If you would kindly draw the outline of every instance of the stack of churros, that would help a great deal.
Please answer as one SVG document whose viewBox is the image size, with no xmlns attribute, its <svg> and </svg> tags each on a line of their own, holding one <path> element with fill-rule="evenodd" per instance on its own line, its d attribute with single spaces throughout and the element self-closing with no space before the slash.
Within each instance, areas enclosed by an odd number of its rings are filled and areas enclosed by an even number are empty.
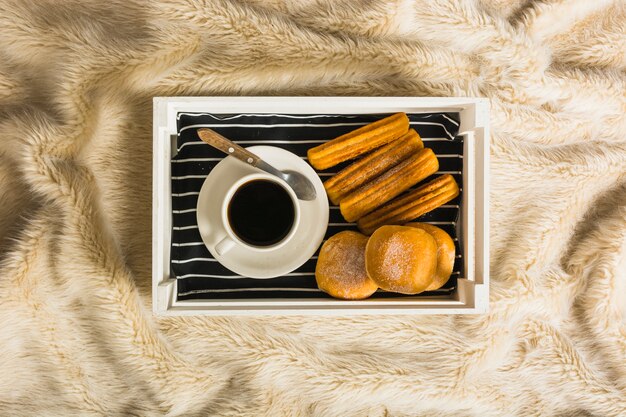
<svg viewBox="0 0 626 417">
<path fill-rule="evenodd" d="M 432 149 L 425 148 L 423 143 L 417 132 L 409 127 L 409 119 L 405 113 L 397 113 L 338 137 L 308 151 L 308 159 L 312 166 L 319 170 L 328 169 L 340 163 L 366 155 L 342 170 L 324 183 L 329 198 L 334 204 L 339 205 L 343 217 L 350 222 L 356 222 L 362 232 L 369 235 L 381 226 L 404 224 L 448 202 L 459 195 L 459 188 L 452 176 L 444 175 L 408 193 L 403 193 L 439 170 L 439 163 Z"/>
</svg>

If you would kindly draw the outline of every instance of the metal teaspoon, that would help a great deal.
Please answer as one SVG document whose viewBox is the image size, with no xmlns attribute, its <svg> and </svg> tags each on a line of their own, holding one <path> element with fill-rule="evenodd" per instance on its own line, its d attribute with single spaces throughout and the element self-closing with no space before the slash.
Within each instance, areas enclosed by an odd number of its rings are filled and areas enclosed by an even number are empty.
<svg viewBox="0 0 626 417">
<path fill-rule="evenodd" d="M 311 181 L 304 175 L 299 172 L 291 170 L 286 170 L 282 171 L 275 168 L 256 155 L 212 130 L 207 128 L 201 128 L 197 130 L 198 136 L 205 142 L 221 151 L 255 167 L 282 179 L 293 189 L 298 199 L 306 201 L 314 200 L 316 197 L 316 191 Z"/>
</svg>

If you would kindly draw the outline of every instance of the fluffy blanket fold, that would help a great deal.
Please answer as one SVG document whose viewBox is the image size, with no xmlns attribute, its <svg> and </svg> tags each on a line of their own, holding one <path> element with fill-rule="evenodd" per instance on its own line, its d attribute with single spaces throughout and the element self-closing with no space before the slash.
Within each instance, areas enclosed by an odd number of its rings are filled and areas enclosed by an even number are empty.
<svg viewBox="0 0 626 417">
<path fill-rule="evenodd" d="M 626 415 L 626 7 L 621 0 L 492 0 L 370 1 L 296 0 L 80 1 L 0 0 L 0 416 L 125 415 L 156 416 L 279 416 L 503 416 Z M 488 96 L 492 105 L 491 310 L 483 316 L 206 318 L 156 318 L 150 313 L 151 251 L 151 97 L 179 95 L 265 95 Z"/>
</svg>

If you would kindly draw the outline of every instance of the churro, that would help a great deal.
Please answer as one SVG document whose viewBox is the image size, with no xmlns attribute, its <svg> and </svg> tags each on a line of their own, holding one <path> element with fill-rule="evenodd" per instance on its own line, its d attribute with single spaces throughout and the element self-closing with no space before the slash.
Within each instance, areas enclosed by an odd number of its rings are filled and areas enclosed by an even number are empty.
<svg viewBox="0 0 626 417">
<path fill-rule="evenodd" d="M 330 141 L 316 147 L 309 149 L 307 153 L 308 159 L 311 165 L 318 170 L 323 170 L 354 158 L 390 142 L 405 134 L 409 128 L 409 120 L 405 113 L 398 113 L 369 124 L 350 132 L 340 136 Z"/>
<path fill-rule="evenodd" d="M 435 179 L 412 191 L 391 201 L 387 204 L 372 212 L 358 220 L 357 224 L 359 229 L 365 234 L 369 235 L 378 228 L 384 225 L 400 225 L 412 221 L 418 217 L 450 201 L 459 195 L 459 189 L 457 183 L 451 175 L 447 174 Z"/>
</svg>

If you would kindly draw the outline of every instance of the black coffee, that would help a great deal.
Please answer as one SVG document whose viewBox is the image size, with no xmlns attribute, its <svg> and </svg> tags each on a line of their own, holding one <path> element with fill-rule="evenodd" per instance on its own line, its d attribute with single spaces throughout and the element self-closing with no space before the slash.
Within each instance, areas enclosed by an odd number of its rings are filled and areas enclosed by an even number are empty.
<svg viewBox="0 0 626 417">
<path fill-rule="evenodd" d="M 228 208 L 228 220 L 233 231 L 242 241 L 255 246 L 268 246 L 278 243 L 288 235 L 293 225 L 295 214 L 293 202 L 287 191 L 277 183 L 265 180 L 253 180 L 240 186 L 231 199 Z"/>
</svg>

